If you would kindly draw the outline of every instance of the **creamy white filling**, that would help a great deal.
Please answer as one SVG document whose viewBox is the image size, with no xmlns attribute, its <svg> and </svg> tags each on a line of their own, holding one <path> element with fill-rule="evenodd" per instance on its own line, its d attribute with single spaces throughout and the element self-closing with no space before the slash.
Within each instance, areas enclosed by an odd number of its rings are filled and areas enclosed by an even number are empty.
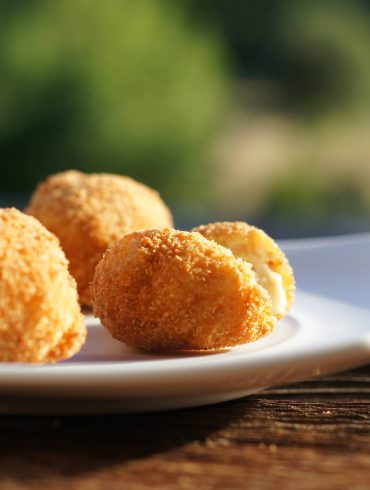
<svg viewBox="0 0 370 490">
<path fill-rule="evenodd" d="M 253 264 L 254 269 L 257 277 L 257 282 L 267 290 L 271 297 L 273 308 L 272 314 L 276 315 L 280 315 L 284 314 L 287 306 L 287 296 L 284 288 L 282 275 L 272 270 L 264 263 L 259 264 Z"/>
</svg>

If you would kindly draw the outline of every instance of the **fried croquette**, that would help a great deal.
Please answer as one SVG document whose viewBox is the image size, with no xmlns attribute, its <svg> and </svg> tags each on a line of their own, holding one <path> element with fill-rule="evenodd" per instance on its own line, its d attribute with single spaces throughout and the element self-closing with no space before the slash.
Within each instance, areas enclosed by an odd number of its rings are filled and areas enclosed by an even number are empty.
<svg viewBox="0 0 370 490">
<path fill-rule="evenodd" d="M 276 243 L 262 230 L 243 222 L 221 222 L 205 225 L 193 229 L 193 231 L 201 233 L 204 237 L 217 243 L 231 250 L 235 257 L 243 259 L 251 264 L 256 275 L 257 282 L 264 287 L 271 296 L 273 307 L 273 314 L 278 318 L 282 318 L 287 314 L 291 307 L 294 299 L 295 283 L 293 271 L 285 255 Z"/>
<path fill-rule="evenodd" d="M 67 171 L 52 176 L 38 186 L 26 212 L 35 217 L 47 228 L 58 236 L 64 251 L 70 263 L 70 270 L 77 282 L 81 304 L 91 306 L 89 284 L 93 278 L 95 268 L 108 246 L 109 246 L 128 232 L 140 229 L 169 227 L 173 225 L 171 213 L 156 191 L 128 177 L 108 174 L 86 174 L 76 171 Z"/>
<path fill-rule="evenodd" d="M 78 302 L 76 284 L 68 270 L 68 263 L 56 237 L 48 231 L 35 219 L 14 209 L 0 209 L 0 361 L 7 361 L 42 363 L 53 362 L 68 358 L 80 350 L 86 336 L 86 329 Z"/>
<path fill-rule="evenodd" d="M 136 231 L 125 236 L 107 251 L 97 267 L 91 287 L 94 313 L 110 331 L 113 337 L 133 347 L 149 351 L 206 350 L 224 348 L 255 340 L 271 332 L 276 321 L 271 312 L 271 300 L 266 291 L 256 282 L 254 273 L 250 265 L 234 256 L 229 250 L 206 239 L 198 233 L 183 232 L 171 229 Z"/>
</svg>

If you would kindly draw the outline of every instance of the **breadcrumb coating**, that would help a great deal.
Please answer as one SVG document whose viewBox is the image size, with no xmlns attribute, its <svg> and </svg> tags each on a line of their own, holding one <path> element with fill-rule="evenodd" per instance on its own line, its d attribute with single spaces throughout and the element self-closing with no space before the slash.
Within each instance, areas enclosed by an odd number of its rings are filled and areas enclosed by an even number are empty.
<svg viewBox="0 0 370 490">
<path fill-rule="evenodd" d="M 56 237 L 48 231 L 35 219 L 11 207 L 11 209 L 0 209 L 0 361 L 7 361 L 40 363 L 55 362 L 67 358 L 79 351 L 86 338 L 86 330 L 83 317 L 78 303 L 76 285 L 68 270 L 68 263 Z"/>
<path fill-rule="evenodd" d="M 95 314 L 110 331 L 113 337 L 133 347 L 149 351 L 205 350 L 224 348 L 255 340 L 271 332 L 276 319 L 271 315 L 271 301 L 265 290 L 256 283 L 254 273 L 250 265 L 234 257 L 230 251 L 196 233 L 178 231 L 171 229 L 154 229 L 130 233 L 125 236 L 107 251 L 97 267 L 91 288 Z"/>
<path fill-rule="evenodd" d="M 173 225 L 171 213 L 156 191 L 128 177 L 108 174 L 85 174 L 72 170 L 53 175 L 37 187 L 26 212 L 35 217 L 47 228 L 58 236 L 64 251 L 70 263 L 70 271 L 77 281 L 80 303 L 91 306 L 89 285 L 93 278 L 95 268 L 107 248 L 126 233 L 139 229 L 169 227 Z"/>
<path fill-rule="evenodd" d="M 291 307 L 294 299 L 295 289 L 295 281 L 292 269 L 286 257 L 275 241 L 262 230 L 243 222 L 219 222 L 196 227 L 192 231 L 200 233 L 209 240 L 213 240 L 217 243 L 231 250 L 235 257 L 243 259 L 251 264 L 256 274 L 257 281 L 271 294 L 276 285 L 272 279 L 280 278 L 279 276 L 271 277 L 271 272 L 279 274 L 281 278 L 282 287 L 285 292 L 285 300 L 282 308 L 274 304 L 273 312 L 277 318 L 282 318 L 287 314 Z"/>
</svg>

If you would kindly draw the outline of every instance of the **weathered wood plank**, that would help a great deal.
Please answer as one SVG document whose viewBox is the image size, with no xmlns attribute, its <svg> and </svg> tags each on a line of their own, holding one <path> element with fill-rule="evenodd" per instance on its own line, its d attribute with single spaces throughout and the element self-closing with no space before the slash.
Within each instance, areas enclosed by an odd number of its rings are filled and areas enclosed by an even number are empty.
<svg viewBox="0 0 370 490">
<path fill-rule="evenodd" d="M 150 489 L 154 487 L 166 489 L 223 489 L 234 488 L 269 489 L 273 488 L 296 489 L 346 489 L 364 490 L 370 488 L 370 398 L 369 393 L 370 367 L 292 386 L 272 389 L 260 395 L 210 407 L 154 414 L 90 417 L 0 417 L 0 490 L 48 489 L 52 490 L 139 489 Z"/>
</svg>

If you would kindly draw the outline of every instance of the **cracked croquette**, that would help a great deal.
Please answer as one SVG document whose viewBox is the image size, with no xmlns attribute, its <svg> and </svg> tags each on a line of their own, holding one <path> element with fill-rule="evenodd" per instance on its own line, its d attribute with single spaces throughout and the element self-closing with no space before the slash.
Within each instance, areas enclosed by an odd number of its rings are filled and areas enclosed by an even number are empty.
<svg viewBox="0 0 370 490">
<path fill-rule="evenodd" d="M 57 235 L 70 264 L 70 270 L 77 282 L 81 304 L 91 306 L 89 285 L 93 278 L 95 268 L 107 248 L 126 233 L 140 229 L 169 227 L 173 225 L 171 213 L 156 191 L 128 177 L 109 174 L 85 174 L 72 170 L 53 175 L 39 185 L 32 197 L 27 213 L 37 218 L 44 226 Z"/>
<path fill-rule="evenodd" d="M 193 231 L 201 233 L 204 237 L 217 243 L 231 250 L 235 257 L 240 258 L 250 263 L 255 271 L 257 280 L 268 292 L 272 299 L 274 315 L 278 318 L 284 317 L 290 309 L 294 300 L 295 286 L 293 271 L 286 257 L 275 241 L 262 230 L 243 222 L 219 222 L 193 228 Z"/>
<path fill-rule="evenodd" d="M 271 332 L 276 319 L 271 315 L 271 300 L 265 290 L 257 284 L 254 273 L 250 265 L 234 257 L 230 251 L 205 238 L 198 233 L 183 232 L 170 229 L 158 230 L 154 229 L 128 234 L 107 251 L 97 267 L 91 289 L 95 314 L 115 338 L 133 347 L 149 351 L 204 350 L 224 348 L 255 340 Z"/>
<path fill-rule="evenodd" d="M 0 361 L 12 362 L 10 361 L 40 363 L 55 362 L 69 357 L 79 351 L 85 340 L 86 330 L 83 317 L 78 303 L 76 285 L 68 270 L 68 263 L 56 237 L 42 226 L 37 220 L 14 209 L 0 209 Z"/>
</svg>

